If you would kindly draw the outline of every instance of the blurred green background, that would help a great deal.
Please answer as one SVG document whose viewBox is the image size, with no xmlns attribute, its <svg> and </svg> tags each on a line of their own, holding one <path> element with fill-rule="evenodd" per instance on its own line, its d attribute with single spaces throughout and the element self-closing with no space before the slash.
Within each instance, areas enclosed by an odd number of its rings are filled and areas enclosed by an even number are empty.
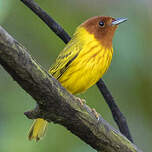
<svg viewBox="0 0 152 152">
<path fill-rule="evenodd" d="M 151 8 L 152 4 L 151 0 L 84 0 L 77 0 L 73 1 L 69 0 L 36 0 L 36 2 L 52 16 L 57 22 L 61 24 L 71 36 L 77 26 L 85 20 L 90 17 L 98 15 L 104 15 L 116 17 L 128 17 L 128 21 L 120 26 L 115 35 L 113 45 L 115 50 L 112 63 L 108 72 L 104 75 L 104 79 L 108 87 L 111 91 L 121 110 L 127 118 L 130 129 L 135 142 L 140 148 L 146 152 L 151 152 L 152 130 L 152 47 L 152 10 Z M 27 136 L 28 130 L 32 122 L 23 115 L 23 112 L 33 108 L 35 104 L 34 100 L 10 77 L 4 69 L 0 65 L 0 136 L 0 152 L 20 152 L 45 152 L 50 151 L 57 152 L 61 151 L 72 152 L 96 152 L 93 149 L 83 142 L 77 137 L 73 135 L 63 127 L 56 124 L 49 124 L 49 128 L 44 139 L 37 143 L 28 141 Z M 62 50 L 65 45 L 44 23 L 18 0 L 0 0 L 0 25 L 4 27 L 11 35 L 29 49 L 34 58 L 47 69 L 48 69 L 55 59 L 58 53 Z M 116 127 L 109 110 L 96 86 L 94 86 L 81 96 L 87 99 L 88 105 L 95 108 L 110 124 Z"/>
</svg>

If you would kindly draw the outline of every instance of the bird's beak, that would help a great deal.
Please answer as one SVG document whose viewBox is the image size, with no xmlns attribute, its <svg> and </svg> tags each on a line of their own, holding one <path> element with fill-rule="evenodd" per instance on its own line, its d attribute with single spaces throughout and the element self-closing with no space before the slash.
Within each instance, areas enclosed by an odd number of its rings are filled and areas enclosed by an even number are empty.
<svg viewBox="0 0 152 152">
<path fill-rule="evenodd" d="M 112 25 L 117 25 L 124 22 L 128 20 L 127 18 L 119 18 L 115 19 L 113 22 L 112 20 Z"/>
</svg>

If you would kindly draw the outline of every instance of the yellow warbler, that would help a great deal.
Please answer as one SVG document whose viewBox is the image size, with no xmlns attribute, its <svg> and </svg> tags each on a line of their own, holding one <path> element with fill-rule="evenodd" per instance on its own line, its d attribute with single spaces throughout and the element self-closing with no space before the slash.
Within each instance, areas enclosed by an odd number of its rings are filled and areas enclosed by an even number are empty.
<svg viewBox="0 0 152 152">
<path fill-rule="evenodd" d="M 89 88 L 97 82 L 103 75 L 108 69 L 111 62 L 113 53 L 112 40 L 115 31 L 119 24 L 127 20 L 126 18 L 120 18 L 116 19 L 111 17 L 103 16 L 97 16 L 89 19 L 83 23 L 79 26 L 77 28 L 72 38 L 59 55 L 54 63 L 49 70 L 49 73 L 55 77 L 67 90 L 73 94 L 75 94 L 83 92 Z M 44 134 L 47 125 L 47 121 L 40 118 L 35 120 L 30 130 L 29 135 L 29 140 L 34 139 L 39 140 Z"/>
</svg>

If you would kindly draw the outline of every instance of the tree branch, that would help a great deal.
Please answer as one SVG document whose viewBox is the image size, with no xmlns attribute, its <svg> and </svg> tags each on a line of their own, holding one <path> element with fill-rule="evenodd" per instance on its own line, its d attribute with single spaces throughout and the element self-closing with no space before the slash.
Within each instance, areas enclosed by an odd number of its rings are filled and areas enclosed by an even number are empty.
<svg viewBox="0 0 152 152">
<path fill-rule="evenodd" d="M 106 85 L 102 79 L 100 79 L 97 83 L 97 87 L 98 87 L 105 100 L 109 107 L 112 113 L 114 119 L 119 128 L 120 132 L 124 135 L 132 142 L 133 142 L 133 140 L 130 133 L 127 123 L 126 119 L 119 109 L 119 108 L 115 102 L 113 97 L 112 96 L 110 92 L 106 86 Z M 53 32 L 57 35 L 66 43 L 71 39 L 70 37 L 60 25 L 43 10 L 32 0 L 20 0 L 29 8 L 44 21 Z"/>
<path fill-rule="evenodd" d="M 99 80 L 101 81 L 98 81 L 97 85 L 100 90 L 102 93 L 104 98 L 111 110 L 113 117 L 119 128 L 120 132 L 124 135 L 132 142 L 133 142 L 133 140 L 130 133 L 127 123 L 126 119 L 119 109 L 119 108 L 115 102 L 114 99 L 111 94 L 108 90 L 108 89 L 102 79 Z"/>
<path fill-rule="evenodd" d="M 110 152 L 143 152 L 140 150 L 118 131 L 113 128 L 101 117 L 97 120 L 91 109 L 86 105 L 80 105 L 76 97 L 69 93 L 61 86 L 59 82 L 45 71 L 28 53 L 25 47 L 20 44 L 15 40 L 0 26 L 0 63 L 3 67 L 24 90 L 28 93 L 35 99 L 37 103 L 37 107 L 33 110 L 25 113 L 29 119 L 33 119 L 38 118 L 42 118 L 50 122 L 51 121 L 60 124 L 64 126 L 74 134 L 81 138 L 85 142 L 95 149 L 99 151 Z"/>
</svg>

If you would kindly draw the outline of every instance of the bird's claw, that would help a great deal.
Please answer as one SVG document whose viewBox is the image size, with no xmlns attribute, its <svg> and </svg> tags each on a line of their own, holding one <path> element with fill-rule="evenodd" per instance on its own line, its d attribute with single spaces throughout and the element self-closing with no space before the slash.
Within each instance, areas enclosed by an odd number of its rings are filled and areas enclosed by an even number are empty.
<svg viewBox="0 0 152 152">
<path fill-rule="evenodd" d="M 97 120 L 99 120 L 100 117 L 99 116 L 95 109 L 93 109 L 95 108 L 91 109 Z"/>
<path fill-rule="evenodd" d="M 77 100 L 80 104 L 82 106 L 86 103 L 85 99 L 80 99 L 82 98 L 77 97 Z"/>
</svg>

